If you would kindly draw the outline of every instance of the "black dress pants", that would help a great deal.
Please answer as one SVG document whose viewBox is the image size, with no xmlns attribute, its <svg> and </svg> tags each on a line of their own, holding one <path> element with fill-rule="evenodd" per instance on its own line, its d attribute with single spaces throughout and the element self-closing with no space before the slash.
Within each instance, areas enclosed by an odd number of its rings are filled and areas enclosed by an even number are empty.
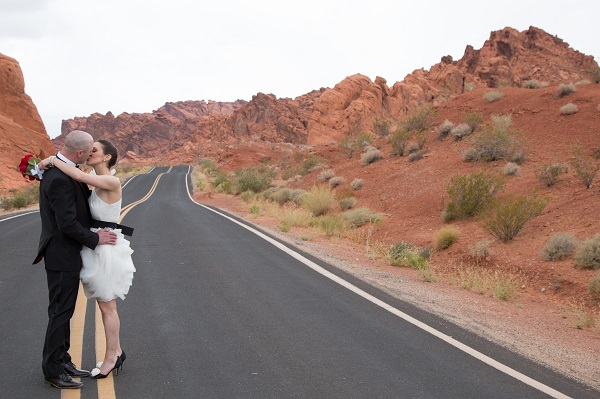
<svg viewBox="0 0 600 399">
<path fill-rule="evenodd" d="M 44 343 L 42 369 L 46 377 L 56 378 L 64 373 L 64 365 L 72 360 L 68 352 L 70 345 L 70 321 L 74 313 L 79 286 L 79 272 L 66 272 L 46 270 L 49 295 L 48 317 L 49 319 Z"/>
</svg>

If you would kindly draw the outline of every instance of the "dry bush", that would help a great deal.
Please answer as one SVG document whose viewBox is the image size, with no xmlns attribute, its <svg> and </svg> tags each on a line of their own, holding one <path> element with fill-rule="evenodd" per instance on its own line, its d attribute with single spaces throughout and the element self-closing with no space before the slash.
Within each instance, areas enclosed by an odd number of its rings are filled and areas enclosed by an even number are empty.
<svg viewBox="0 0 600 399">
<path fill-rule="evenodd" d="M 298 188 L 294 189 L 293 189 L 290 194 L 290 201 L 294 202 L 296 205 L 300 205 L 301 204 L 301 200 L 302 196 L 307 192 L 305 190 Z"/>
<path fill-rule="evenodd" d="M 326 237 L 336 237 L 341 238 L 345 229 L 345 225 L 344 220 L 341 216 L 337 215 L 327 215 L 320 220 L 320 227 L 325 233 Z"/>
<path fill-rule="evenodd" d="M 414 162 L 418 160 L 423 159 L 426 154 L 429 153 L 429 150 L 425 149 L 421 149 L 423 150 L 420 150 L 410 154 L 408 158 L 409 163 L 410 162 Z"/>
<path fill-rule="evenodd" d="M 600 299 L 600 272 L 599 272 L 590 280 L 588 288 L 590 293 L 596 297 L 596 298 Z"/>
<path fill-rule="evenodd" d="M 576 88 L 574 84 L 573 83 L 563 84 L 565 83 L 558 85 L 557 92 L 557 97 L 561 98 L 567 95 L 569 95 L 576 92 Z"/>
<path fill-rule="evenodd" d="M 564 259 L 571 255 L 574 252 L 578 245 L 578 241 L 573 234 L 565 233 L 556 233 L 547 241 L 540 253 L 541 258 L 546 261 L 555 261 Z"/>
<path fill-rule="evenodd" d="M 580 147 L 576 147 L 573 151 L 573 155 L 572 164 L 575 170 L 576 175 L 580 178 L 588 189 L 589 189 L 597 173 L 600 168 L 600 166 L 594 163 L 590 157 L 586 157 Z"/>
<path fill-rule="evenodd" d="M 335 172 L 331 169 L 327 169 L 320 172 L 317 176 L 317 180 L 322 182 L 326 182 L 327 181 L 335 176 Z"/>
<path fill-rule="evenodd" d="M 340 185 L 345 182 L 345 179 L 343 177 L 335 176 L 337 177 L 333 177 L 329 180 L 330 188 L 332 188 L 332 189 Z"/>
<path fill-rule="evenodd" d="M 473 131 L 470 125 L 466 123 L 463 123 L 456 126 L 451 129 L 450 134 L 454 137 L 454 141 L 459 141 L 461 140 L 468 135 Z"/>
<path fill-rule="evenodd" d="M 370 209 L 365 207 L 361 207 L 350 211 L 345 212 L 343 216 L 345 220 L 349 223 L 351 227 L 360 227 L 368 223 L 378 223 L 381 219 L 381 215 L 375 213 L 371 213 Z"/>
<path fill-rule="evenodd" d="M 292 191 L 294 191 L 292 189 L 285 187 L 272 192 L 269 197 L 269 199 L 273 201 L 279 203 L 277 204 L 282 205 L 286 203 L 291 200 Z"/>
<path fill-rule="evenodd" d="M 438 128 L 437 130 L 438 136 L 438 140 L 442 140 L 447 136 L 449 135 L 451 131 L 454 126 L 453 123 L 446 119 Z"/>
<path fill-rule="evenodd" d="M 359 178 L 355 178 L 351 183 L 351 187 L 356 190 L 358 190 L 362 188 L 363 186 L 363 180 Z"/>
<path fill-rule="evenodd" d="M 401 121 L 401 125 L 404 130 L 411 132 L 418 132 L 425 131 L 431 128 L 434 119 L 436 115 L 436 109 L 431 105 L 424 105 L 419 108 L 415 111 L 407 115 L 405 119 Z"/>
<path fill-rule="evenodd" d="M 515 137 L 519 134 L 511 127 L 511 115 L 494 115 L 492 118 L 492 124 L 484 128 L 482 132 L 475 137 L 471 147 L 464 151 L 463 156 L 464 160 L 470 162 L 476 162 L 480 161 L 491 162 L 502 159 L 515 162 L 517 159 L 516 154 L 522 153 L 520 141 Z"/>
<path fill-rule="evenodd" d="M 486 92 L 483 96 L 484 99 L 489 102 L 493 102 L 498 100 L 504 96 L 504 94 L 500 91 L 488 91 L 490 92 Z"/>
<path fill-rule="evenodd" d="M 379 160 L 383 157 L 380 151 L 376 149 L 372 149 L 362 154 L 361 159 L 361 165 L 366 166 Z"/>
<path fill-rule="evenodd" d="M 592 269 L 596 269 L 600 268 L 600 234 L 597 235 L 583 242 L 583 243 L 576 252 L 575 257 L 576 264 L 581 268 Z"/>
<path fill-rule="evenodd" d="M 510 162 L 505 165 L 503 169 L 504 175 L 508 175 L 513 176 L 518 175 L 520 172 L 520 167 L 517 163 L 513 162 Z"/>
<path fill-rule="evenodd" d="M 484 259 L 490 255 L 491 251 L 489 247 L 492 241 L 488 240 L 483 240 L 474 243 L 470 248 L 469 253 L 471 257 L 478 261 L 480 261 Z"/>
<path fill-rule="evenodd" d="M 347 197 L 340 200 L 340 208 L 342 211 L 346 211 L 352 208 L 356 205 L 356 201 L 357 202 L 355 197 Z"/>
<path fill-rule="evenodd" d="M 568 103 L 560 108 L 560 113 L 563 115 L 569 115 L 574 114 L 578 112 L 578 108 L 576 104 L 572 103 Z"/>
<path fill-rule="evenodd" d="M 335 195 L 328 187 L 322 186 L 313 186 L 310 191 L 301 196 L 302 207 L 309 211 L 315 216 L 323 215 L 329 211 L 335 202 Z"/>
<path fill-rule="evenodd" d="M 548 83 L 543 82 L 539 82 L 538 80 L 533 79 L 531 80 L 527 80 L 523 82 L 522 87 L 524 88 L 535 89 L 542 88 L 548 86 Z"/>
<path fill-rule="evenodd" d="M 409 266 L 418 270 L 424 270 L 429 268 L 428 259 L 423 251 L 411 243 L 400 241 L 388 249 L 387 257 L 390 265 L 397 266 Z"/>
<path fill-rule="evenodd" d="M 443 250 L 449 248 L 452 244 L 458 240 L 460 233 L 459 229 L 454 226 L 448 225 L 444 226 L 435 232 L 433 236 L 433 242 L 435 250 Z"/>
<path fill-rule="evenodd" d="M 390 140 L 391 148 L 391 154 L 394 156 L 404 156 L 405 151 L 405 147 L 407 143 L 411 136 L 410 130 L 402 129 L 398 129 L 392 136 Z"/>
<path fill-rule="evenodd" d="M 540 167 L 535 169 L 534 173 L 537 178 L 549 187 L 554 185 L 558 179 L 558 177 L 561 173 L 566 172 L 568 168 L 564 164 L 558 163 L 552 164 L 545 164 Z"/>
<path fill-rule="evenodd" d="M 463 115 L 463 122 L 467 124 L 471 128 L 471 132 L 473 132 L 477 130 L 483 123 L 483 115 L 475 110 L 468 112 Z"/>
</svg>

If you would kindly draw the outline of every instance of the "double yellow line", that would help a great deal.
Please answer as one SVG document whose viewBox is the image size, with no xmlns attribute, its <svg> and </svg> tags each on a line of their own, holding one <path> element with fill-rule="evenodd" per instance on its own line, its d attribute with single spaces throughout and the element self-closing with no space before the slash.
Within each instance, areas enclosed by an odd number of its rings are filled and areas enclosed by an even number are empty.
<svg viewBox="0 0 600 399">
<path fill-rule="evenodd" d="M 76 306 L 74 315 L 71 322 L 71 346 L 69 351 L 74 363 L 82 368 L 82 350 L 87 300 L 83 291 L 82 285 L 80 283 Z M 101 313 L 97 304 L 95 307 L 95 336 L 96 362 L 102 361 L 104 356 L 106 344 L 104 329 Z M 111 372 L 108 377 L 97 381 L 99 399 L 116 399 L 113 377 Z M 155 191 L 161 177 L 172 170 L 172 166 L 167 171 L 158 175 L 149 191 L 143 198 L 128 205 L 122 208 L 118 223 L 120 223 L 125 215 L 136 206 L 148 200 Z M 81 389 L 73 390 L 61 390 L 61 399 L 81 399 Z"/>
</svg>

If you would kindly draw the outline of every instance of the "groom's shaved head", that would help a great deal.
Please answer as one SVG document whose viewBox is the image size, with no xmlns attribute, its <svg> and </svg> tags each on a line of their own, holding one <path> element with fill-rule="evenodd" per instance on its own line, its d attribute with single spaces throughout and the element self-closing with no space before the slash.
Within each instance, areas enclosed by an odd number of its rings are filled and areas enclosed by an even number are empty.
<svg viewBox="0 0 600 399">
<path fill-rule="evenodd" d="M 88 133 L 84 131 L 78 130 L 74 130 L 69 133 L 66 137 L 64 141 L 64 152 L 70 153 L 74 153 L 80 150 L 89 151 L 93 143 L 93 137 Z"/>
</svg>

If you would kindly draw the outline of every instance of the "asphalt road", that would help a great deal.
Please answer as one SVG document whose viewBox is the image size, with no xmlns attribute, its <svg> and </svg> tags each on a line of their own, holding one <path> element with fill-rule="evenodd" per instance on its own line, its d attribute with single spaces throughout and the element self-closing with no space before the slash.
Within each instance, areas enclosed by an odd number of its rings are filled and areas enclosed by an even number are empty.
<svg viewBox="0 0 600 399">
<path fill-rule="evenodd" d="M 137 272 L 127 299 L 118 303 L 121 320 L 121 343 L 128 356 L 121 373 L 109 382 L 116 398 L 132 399 L 175 398 L 546 398 L 551 397 L 599 398 L 599 393 L 375 289 L 300 251 L 286 252 L 243 226 L 244 222 L 192 202 L 187 192 L 187 167 L 156 168 L 129 181 L 124 188 L 124 224 L 136 227 L 131 242 Z M 39 236 L 39 213 L 32 213 L 0 220 L 0 396 L 10 398 L 60 398 L 62 392 L 43 383 L 40 363 L 46 321 L 47 291 L 43 266 L 32 266 Z M 95 363 L 94 334 L 94 302 L 88 302 L 83 337 L 82 367 L 91 369 Z M 81 398 L 108 398 L 93 380 L 83 379 L 85 385 L 79 394 Z M 487 355 L 485 362 L 474 356 Z M 422 328 L 434 329 L 433 335 Z"/>
</svg>

